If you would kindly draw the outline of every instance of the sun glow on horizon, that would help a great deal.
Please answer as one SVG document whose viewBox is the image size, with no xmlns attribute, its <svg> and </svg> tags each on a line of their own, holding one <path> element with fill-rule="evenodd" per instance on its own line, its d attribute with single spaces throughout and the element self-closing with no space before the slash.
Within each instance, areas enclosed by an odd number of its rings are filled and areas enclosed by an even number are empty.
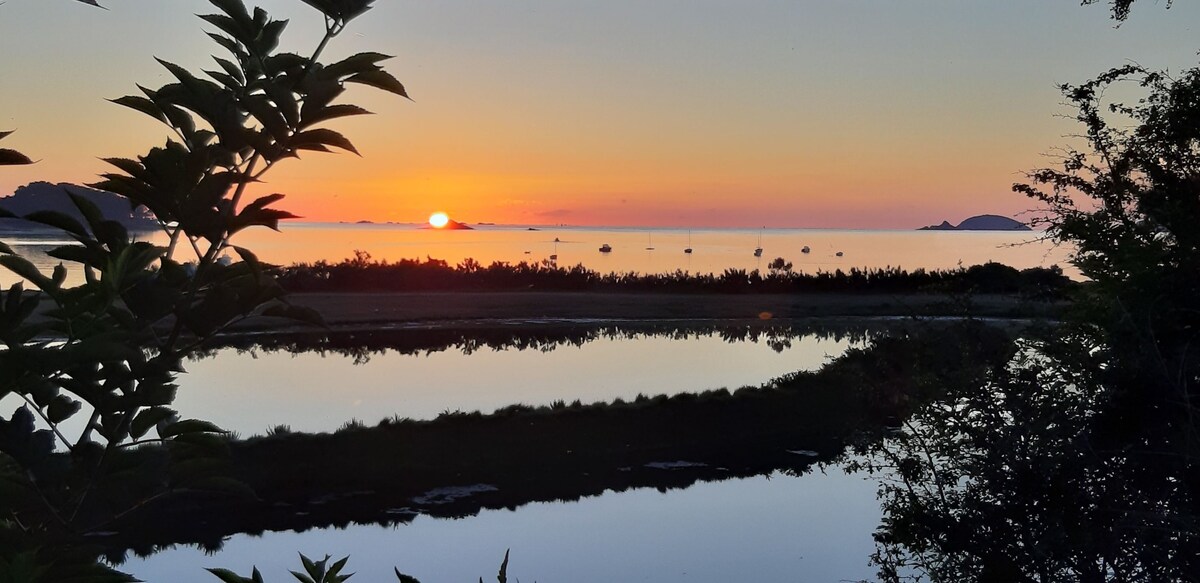
<svg viewBox="0 0 1200 583">
<path fill-rule="evenodd" d="M 430 226 L 440 229 L 446 226 L 449 222 L 449 218 L 447 214 L 439 211 L 431 214 L 428 220 Z"/>
</svg>

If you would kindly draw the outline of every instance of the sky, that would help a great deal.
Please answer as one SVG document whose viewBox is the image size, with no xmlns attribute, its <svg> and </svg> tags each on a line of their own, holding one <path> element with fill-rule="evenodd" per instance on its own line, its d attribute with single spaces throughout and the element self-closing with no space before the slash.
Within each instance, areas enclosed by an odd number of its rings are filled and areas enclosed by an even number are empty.
<svg viewBox="0 0 1200 583">
<path fill-rule="evenodd" d="M 351 24 L 326 53 L 333 60 L 364 50 L 396 55 L 384 66 L 405 84 L 413 101 L 355 86 L 344 98 L 376 113 L 331 124 L 354 142 L 363 156 L 315 154 L 274 167 L 257 194 L 285 193 L 281 206 L 310 220 L 420 222 L 439 209 L 460 222 L 701 227 L 910 228 L 987 213 L 1019 217 L 1034 204 L 1011 191 L 1027 170 L 1055 163 L 1050 154 L 1078 130 L 1056 86 L 1080 82 L 1127 62 L 1176 71 L 1198 64 L 1200 3 L 1140 0 L 1128 21 L 1115 27 L 1105 5 L 1079 6 L 1078 0 L 588 0 L 377 0 L 376 8 Z M 2 142 L 39 162 L 0 171 L 0 196 L 31 180 L 86 183 L 109 169 L 100 157 L 135 157 L 167 139 L 167 131 L 148 117 L 105 101 L 172 81 L 153 56 L 196 70 L 214 67 L 209 55 L 221 53 L 195 14 L 215 11 L 203 0 L 107 0 L 105 11 L 68 0 L 6 0 L 0 11 L 0 130 L 19 130 Z M 299 0 L 262 0 L 256 4 L 290 23 L 281 48 L 308 54 L 323 33 L 321 16 Z"/>
</svg>

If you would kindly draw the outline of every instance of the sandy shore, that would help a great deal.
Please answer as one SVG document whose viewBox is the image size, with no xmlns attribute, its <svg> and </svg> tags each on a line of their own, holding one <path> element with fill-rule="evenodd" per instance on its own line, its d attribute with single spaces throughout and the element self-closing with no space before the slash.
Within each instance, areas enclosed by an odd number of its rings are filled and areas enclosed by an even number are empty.
<svg viewBox="0 0 1200 583">
<path fill-rule="evenodd" d="M 924 294 L 900 295 L 872 294 L 757 294 L 750 295 L 557 292 L 440 292 L 436 293 L 297 293 L 290 296 L 291 303 L 319 310 L 330 326 L 359 328 L 407 323 L 437 323 L 507 320 L 733 320 L 790 319 L 821 317 L 857 317 L 972 316 L 994 318 L 1027 318 L 1054 317 L 1064 305 L 1042 302 L 1031 302 L 1009 296 L 983 295 L 971 297 L 969 311 L 964 304 L 943 296 Z M 288 321 L 260 318 L 242 323 L 241 329 L 277 329 L 292 327 Z"/>
</svg>

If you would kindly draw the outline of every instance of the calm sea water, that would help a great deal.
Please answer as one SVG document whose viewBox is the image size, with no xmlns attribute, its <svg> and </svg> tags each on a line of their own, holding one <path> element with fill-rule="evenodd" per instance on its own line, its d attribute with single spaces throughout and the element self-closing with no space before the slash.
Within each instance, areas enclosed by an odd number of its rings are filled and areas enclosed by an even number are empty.
<svg viewBox="0 0 1200 583">
<path fill-rule="evenodd" d="M 1058 265 L 1074 276 L 1066 263 L 1070 250 L 1038 240 L 1038 232 L 974 232 L 782 229 L 750 230 L 495 226 L 481 225 L 474 230 L 448 231 L 430 229 L 419 225 L 290 223 L 280 233 L 263 229 L 244 231 L 235 242 L 254 251 L 265 261 L 282 264 L 323 260 L 336 261 L 353 256 L 358 249 L 377 259 L 390 260 L 435 258 L 456 264 L 470 257 L 484 264 L 495 262 L 547 262 L 555 254 L 559 266 L 581 265 L 603 272 L 667 273 L 681 270 L 692 273 L 720 273 L 727 269 L 763 270 L 776 256 L 792 263 L 795 270 L 810 273 L 858 268 L 946 269 L 995 261 L 1019 268 Z M 70 242 L 63 237 L 40 234 L 0 234 L 0 238 L 47 270 L 59 262 L 45 255 L 50 248 Z M 0 274 L 0 284 L 9 285 L 15 278 L 7 272 Z M 147 234 L 149 240 L 163 243 L 162 234 Z M 608 254 L 598 251 L 604 243 L 613 248 Z M 761 245 L 762 257 L 752 254 Z M 811 253 L 801 253 L 806 245 Z M 683 253 L 690 246 L 694 253 Z"/>
</svg>

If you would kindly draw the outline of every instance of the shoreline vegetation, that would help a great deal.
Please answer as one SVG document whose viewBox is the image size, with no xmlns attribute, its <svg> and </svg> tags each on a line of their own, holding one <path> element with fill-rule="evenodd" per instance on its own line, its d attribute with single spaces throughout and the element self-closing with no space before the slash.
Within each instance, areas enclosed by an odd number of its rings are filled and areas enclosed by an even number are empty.
<svg viewBox="0 0 1200 583">
<path fill-rule="evenodd" d="M 469 257 L 456 265 L 437 259 L 374 260 L 368 252 L 356 251 L 354 257 L 332 262 L 298 263 L 276 269 L 277 282 L 290 293 L 344 291 L 367 292 L 484 291 L 601 291 L 738 294 L 765 293 L 962 293 L 1007 294 L 1036 299 L 1060 299 L 1080 284 L 1065 276 L 1058 266 L 1018 269 L 994 262 L 946 270 L 906 270 L 898 267 L 841 269 L 811 273 L 793 271 L 793 264 L 778 257 L 767 264 L 765 271 L 728 268 L 720 273 L 694 273 L 678 270 L 668 273 L 600 272 L 581 265 L 559 266 L 551 262 L 495 262 L 485 265 Z"/>
<path fill-rule="evenodd" d="M 306 319 L 257 315 L 231 323 L 221 335 L 257 335 L 388 330 L 408 326 L 461 330 L 502 325 L 540 326 L 673 323 L 684 324 L 810 320 L 824 318 L 900 319 L 923 318 L 1060 319 L 1088 283 L 1069 280 L 1058 267 L 1018 269 L 995 262 L 950 270 L 857 269 L 810 273 L 795 272 L 781 259 L 772 261 L 766 273 L 729 268 L 720 274 L 669 273 L 665 274 L 601 273 L 581 266 L 561 267 L 546 263 L 495 263 L 485 266 L 469 259 L 455 266 L 438 259 L 387 261 L 372 260 L 368 253 L 358 252 L 355 257 L 333 263 L 322 261 L 272 268 L 291 305 L 321 317 Z M 51 302 L 44 297 L 42 311 L 51 309 Z"/>
<path fill-rule="evenodd" d="M 195 544 L 216 551 L 230 534 L 362 524 L 402 524 L 419 516 L 466 517 L 488 508 L 514 508 L 538 501 L 571 500 L 635 488 L 675 489 L 703 481 L 717 481 L 782 471 L 800 474 L 838 461 L 850 445 L 880 439 L 946 386 L 977 383 L 984 372 L 1012 355 L 1011 339 L 1001 329 L 976 322 L 905 326 L 875 338 L 869 347 L 854 349 L 816 372 L 797 372 L 759 386 L 591 403 L 563 402 L 537 407 L 515 403 L 491 413 L 448 411 L 432 420 L 389 418 L 372 427 L 355 421 L 332 433 L 295 433 L 281 425 L 264 436 L 222 438 L 217 446 L 228 452 L 222 481 L 237 488 L 183 489 L 155 503 L 151 512 L 137 513 L 96 542 L 114 563 L 121 563 L 127 550 L 143 556 L 171 544 Z M 166 453 L 153 444 L 136 450 L 149 459 Z"/>
<path fill-rule="evenodd" d="M 780 258 L 771 263 L 766 273 L 729 268 L 721 274 L 668 273 L 664 274 L 602 273 L 579 266 L 561 267 L 548 263 L 495 263 L 485 266 L 469 258 L 454 266 L 438 259 L 389 261 L 372 260 L 368 253 L 358 252 L 355 257 L 335 263 L 320 261 L 277 268 L 277 281 L 289 294 L 289 303 L 318 312 L 330 328 L 368 330 L 408 324 L 461 328 L 502 320 L 521 320 L 521 324 L 577 322 L 760 320 L 805 319 L 828 317 L 875 318 L 941 317 L 1058 318 L 1069 304 L 1069 298 L 1087 284 L 1070 280 L 1056 267 L 1019 270 L 996 262 L 950 270 L 855 269 L 809 274 L 796 272 Z M 287 332 L 307 328 L 299 322 L 254 317 L 231 328 L 241 332 Z"/>
</svg>

